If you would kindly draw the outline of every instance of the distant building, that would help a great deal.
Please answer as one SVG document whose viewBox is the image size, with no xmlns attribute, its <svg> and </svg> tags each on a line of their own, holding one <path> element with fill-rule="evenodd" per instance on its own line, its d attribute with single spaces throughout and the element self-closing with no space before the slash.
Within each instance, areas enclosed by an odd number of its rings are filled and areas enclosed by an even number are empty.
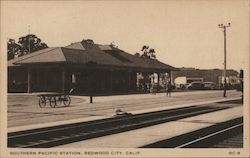
<svg viewBox="0 0 250 158">
<path fill-rule="evenodd" d="M 141 58 L 126 52 L 111 45 L 104 45 L 96 44 L 91 40 L 84 40 L 80 42 L 73 43 L 65 47 L 60 47 L 48 48 L 31 53 L 8 61 L 8 92 L 68 92 L 72 87 L 76 87 L 76 91 L 81 94 L 120 93 L 125 93 L 137 90 L 137 78 L 138 74 L 150 74 L 155 73 L 159 75 L 161 73 L 168 73 L 178 69 L 154 59 Z M 148 81 L 144 79 L 142 87 L 146 85 Z"/>
<path fill-rule="evenodd" d="M 213 82 L 219 85 L 225 84 L 224 83 L 224 70 L 220 69 L 204 69 L 186 68 L 183 67 L 178 69 L 181 71 L 173 71 L 171 75 L 172 79 L 172 82 L 177 84 L 181 84 L 182 81 L 184 83 L 182 84 L 190 83 L 195 81 L 206 82 Z M 227 82 L 228 83 L 232 85 L 237 84 L 239 83 L 238 78 L 239 73 L 237 71 L 230 69 L 229 68 L 226 72 L 226 76 Z"/>
</svg>

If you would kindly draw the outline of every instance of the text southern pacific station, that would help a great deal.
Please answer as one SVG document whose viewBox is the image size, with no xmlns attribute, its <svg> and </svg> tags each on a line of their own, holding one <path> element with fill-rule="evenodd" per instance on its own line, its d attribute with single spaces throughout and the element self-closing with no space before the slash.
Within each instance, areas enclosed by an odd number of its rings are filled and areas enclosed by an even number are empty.
<svg viewBox="0 0 250 158">
<path fill-rule="evenodd" d="M 67 151 L 60 151 L 62 152 L 56 151 L 43 151 L 45 152 L 41 151 L 37 152 L 33 151 L 19 151 L 17 152 L 13 151 L 9 153 L 11 154 L 9 155 L 20 155 L 18 156 L 23 155 L 66 155 L 70 156 L 71 155 L 76 155 L 74 156 L 79 155 L 81 155 L 81 152 L 73 151 L 65 152 Z"/>
</svg>

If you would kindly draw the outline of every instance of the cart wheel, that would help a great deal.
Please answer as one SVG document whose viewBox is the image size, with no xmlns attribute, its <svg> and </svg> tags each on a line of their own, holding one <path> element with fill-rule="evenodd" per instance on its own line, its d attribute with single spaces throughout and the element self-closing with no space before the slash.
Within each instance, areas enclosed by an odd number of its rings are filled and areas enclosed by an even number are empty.
<svg viewBox="0 0 250 158">
<path fill-rule="evenodd" d="M 50 107 L 55 108 L 56 104 L 56 98 L 54 97 L 52 97 L 49 99 Z"/>
<path fill-rule="evenodd" d="M 46 106 L 46 100 L 43 98 L 39 98 L 39 107 L 42 108 Z"/>
<path fill-rule="evenodd" d="M 71 102 L 71 100 L 69 96 L 67 94 L 64 98 L 63 102 L 65 106 L 69 106 Z"/>
</svg>

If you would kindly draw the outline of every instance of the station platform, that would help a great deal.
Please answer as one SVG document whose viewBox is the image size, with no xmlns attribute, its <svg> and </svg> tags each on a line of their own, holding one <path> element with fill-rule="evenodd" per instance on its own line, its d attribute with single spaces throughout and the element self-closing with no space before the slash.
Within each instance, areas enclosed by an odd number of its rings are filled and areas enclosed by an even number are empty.
<svg viewBox="0 0 250 158">
<path fill-rule="evenodd" d="M 36 96 L 37 94 L 28 95 L 22 94 L 12 94 L 8 95 L 8 132 L 13 132 L 26 130 L 46 127 L 50 127 L 59 125 L 75 123 L 80 122 L 84 122 L 101 119 L 113 117 L 115 114 L 116 109 L 121 109 L 124 111 L 134 114 L 177 108 L 211 103 L 230 100 L 235 99 L 239 99 L 242 93 L 235 91 L 228 91 L 226 99 L 222 95 L 222 91 L 195 91 L 193 92 L 179 92 L 173 93 L 171 97 L 166 97 L 166 93 L 155 94 L 157 95 L 147 94 L 143 94 L 115 96 L 110 96 L 94 97 L 94 103 L 88 103 L 88 97 L 84 96 L 72 96 L 72 105 L 68 107 L 59 106 L 55 108 L 51 108 L 48 106 L 44 108 L 40 108 L 38 105 L 38 99 Z"/>
<path fill-rule="evenodd" d="M 86 140 L 79 142 L 58 146 L 60 148 L 138 148 L 150 144 L 164 140 L 187 133 L 201 129 L 207 127 L 236 118 L 243 116 L 243 106 L 238 106 L 229 109 L 210 113 L 187 118 L 169 122 L 162 124 L 157 125 L 139 129 L 121 133 L 112 135 L 105 136 L 97 138 Z M 229 106 L 225 104 L 221 106 Z"/>
</svg>

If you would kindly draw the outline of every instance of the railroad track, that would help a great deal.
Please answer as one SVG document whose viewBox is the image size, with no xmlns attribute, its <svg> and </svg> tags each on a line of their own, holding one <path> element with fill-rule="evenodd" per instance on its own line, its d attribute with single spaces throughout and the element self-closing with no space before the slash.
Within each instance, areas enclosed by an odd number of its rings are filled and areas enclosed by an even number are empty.
<svg viewBox="0 0 250 158">
<path fill-rule="evenodd" d="M 213 125 L 209 127 L 205 128 L 192 132 L 181 135 L 168 139 L 158 142 L 144 146 L 142 147 L 145 148 L 243 148 L 243 117 L 240 117 L 235 119 Z"/>
<path fill-rule="evenodd" d="M 98 137 L 127 131 L 154 125 L 167 122 L 207 113 L 221 110 L 231 108 L 226 106 L 222 107 L 218 106 L 214 106 L 207 104 L 209 105 L 197 106 L 193 106 L 181 108 L 167 110 L 147 113 L 134 115 L 130 115 L 115 117 L 107 119 L 78 123 L 67 125 L 63 125 L 45 128 L 16 132 L 8 133 L 8 147 L 27 148 L 47 148 L 70 143 Z"/>
<path fill-rule="evenodd" d="M 242 132 L 234 136 L 219 142 L 213 145 L 212 148 L 243 148 L 243 134 Z"/>
</svg>

